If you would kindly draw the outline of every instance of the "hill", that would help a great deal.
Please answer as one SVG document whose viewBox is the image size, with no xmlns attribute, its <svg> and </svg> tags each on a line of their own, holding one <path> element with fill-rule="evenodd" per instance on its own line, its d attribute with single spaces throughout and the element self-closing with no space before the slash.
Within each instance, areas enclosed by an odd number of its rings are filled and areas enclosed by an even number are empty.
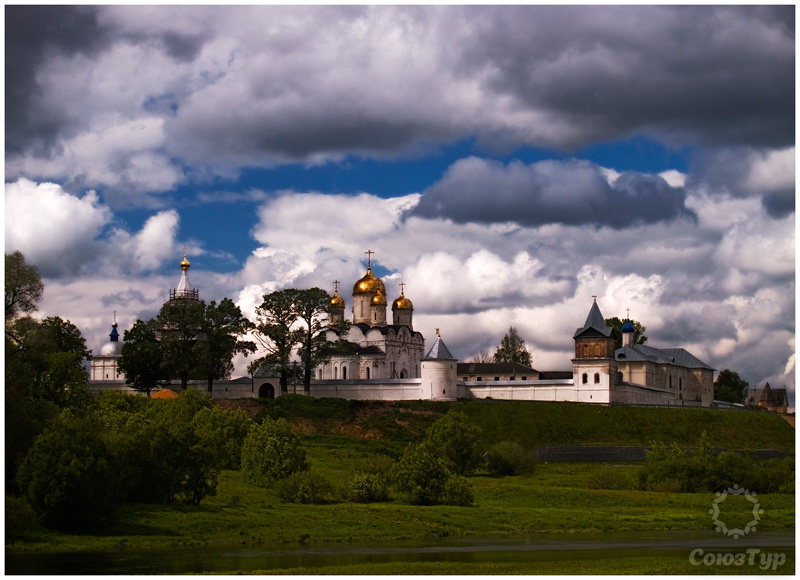
<svg viewBox="0 0 800 580">
<path fill-rule="evenodd" d="M 488 445 L 505 440 L 515 441 L 528 448 L 556 445 L 648 445 L 653 441 L 690 446 L 695 444 L 700 433 L 705 430 L 709 435 L 713 446 L 730 449 L 774 449 L 794 452 L 794 428 L 779 416 L 767 412 L 677 408 L 656 408 L 590 405 L 576 403 L 478 400 L 462 400 L 455 402 L 404 401 L 400 402 L 356 401 L 340 399 L 315 399 L 298 395 L 289 395 L 270 400 L 217 401 L 221 406 L 242 408 L 255 417 L 287 418 L 296 432 L 309 435 L 336 434 L 362 439 L 380 440 L 392 447 L 419 438 L 434 421 L 450 411 L 463 412 L 481 429 Z"/>
</svg>

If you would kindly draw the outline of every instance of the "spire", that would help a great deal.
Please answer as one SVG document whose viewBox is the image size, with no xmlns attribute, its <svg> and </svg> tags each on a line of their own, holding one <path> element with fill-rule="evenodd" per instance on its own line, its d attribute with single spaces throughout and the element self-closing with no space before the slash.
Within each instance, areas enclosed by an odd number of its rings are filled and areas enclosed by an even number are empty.
<svg viewBox="0 0 800 580">
<path fill-rule="evenodd" d="M 437 327 L 436 332 L 437 339 L 425 357 L 426 360 L 457 360 L 450 352 L 443 341 L 439 332 Z"/>
<path fill-rule="evenodd" d="M 588 316 L 583 327 L 577 329 L 573 337 L 574 338 L 588 330 L 593 330 L 607 337 L 611 335 L 612 329 L 606 325 L 605 320 L 596 301 L 596 296 L 593 296 L 594 300 Z"/>
<path fill-rule="evenodd" d="M 187 298 L 195 300 L 199 300 L 199 295 L 198 290 L 192 288 L 188 278 L 188 271 L 190 268 L 190 263 L 187 258 L 186 253 L 186 248 L 184 248 L 184 255 L 183 259 L 180 263 L 180 267 L 182 271 L 181 278 L 177 287 L 175 290 L 170 291 L 170 299 L 181 298 Z"/>
</svg>

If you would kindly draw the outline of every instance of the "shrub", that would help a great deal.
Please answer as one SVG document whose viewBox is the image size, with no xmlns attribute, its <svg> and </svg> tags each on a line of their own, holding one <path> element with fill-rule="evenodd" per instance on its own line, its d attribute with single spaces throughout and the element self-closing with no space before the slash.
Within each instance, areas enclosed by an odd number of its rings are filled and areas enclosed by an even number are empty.
<svg viewBox="0 0 800 580">
<path fill-rule="evenodd" d="M 308 471 L 294 473 L 287 478 L 280 481 L 277 485 L 277 492 L 279 497 L 282 501 L 305 504 L 321 504 L 328 503 L 334 500 L 333 487 L 323 476 L 315 472 Z"/>
<path fill-rule="evenodd" d="M 292 474 L 306 469 L 305 452 L 300 445 L 298 438 L 292 433 L 289 424 L 283 419 L 273 420 L 266 417 L 261 425 L 254 425 L 250 430 L 243 444 L 241 460 L 242 470 L 250 483 L 262 487 L 266 487 L 275 480 L 286 478 Z"/>
<path fill-rule="evenodd" d="M 651 483 L 650 488 L 651 491 L 669 493 L 682 491 L 682 485 L 680 481 L 676 479 L 672 478 L 667 478 L 662 480 Z"/>
<path fill-rule="evenodd" d="M 436 454 L 446 462 L 449 469 L 459 475 L 467 475 L 473 472 L 482 462 L 480 429 L 471 423 L 464 413 L 456 412 L 451 412 L 433 423 L 427 433 L 425 441 L 432 452 Z"/>
<path fill-rule="evenodd" d="M 604 466 L 592 471 L 587 477 L 586 486 L 590 489 L 625 490 L 637 489 L 637 480 L 630 471 L 611 466 Z"/>
<path fill-rule="evenodd" d="M 432 452 L 426 444 L 415 445 L 410 443 L 406 449 L 395 471 L 394 482 L 396 488 L 402 497 L 410 503 L 420 505 L 433 505 L 439 503 L 449 474 L 445 462 Z"/>
<path fill-rule="evenodd" d="M 385 477 L 375 473 L 362 473 L 354 473 L 345 487 L 345 493 L 347 498 L 351 501 L 360 503 L 381 502 L 389 499 L 388 481 Z"/>
<path fill-rule="evenodd" d="M 441 498 L 441 503 L 447 505 L 464 506 L 462 507 L 472 506 L 474 502 L 474 493 L 471 485 L 463 476 L 450 476 L 445 482 Z"/>
<path fill-rule="evenodd" d="M 490 475 L 497 476 L 516 475 L 532 473 L 534 470 L 536 457 L 533 451 L 527 450 L 515 442 L 503 441 L 492 446 L 486 454 L 487 460 L 487 468 Z"/>
<path fill-rule="evenodd" d="M 251 426 L 252 422 L 242 410 L 226 410 L 215 406 L 213 407 L 200 409 L 194 417 L 191 424 L 192 429 L 202 444 L 210 449 L 215 450 L 218 455 L 220 468 L 238 470 L 241 466 L 241 458 L 242 446 Z"/>
<path fill-rule="evenodd" d="M 31 507 L 24 499 L 6 495 L 5 498 L 5 535 L 7 541 L 26 537 L 39 527 L 34 511 Z"/>
<path fill-rule="evenodd" d="M 18 474 L 19 486 L 33 510 L 45 525 L 60 529 L 92 528 L 106 523 L 112 519 L 120 499 L 118 495 L 118 484 L 111 454 L 101 435 L 102 426 L 94 415 L 79 417 L 67 411 L 58 416 L 49 427 L 37 437 Z"/>
</svg>

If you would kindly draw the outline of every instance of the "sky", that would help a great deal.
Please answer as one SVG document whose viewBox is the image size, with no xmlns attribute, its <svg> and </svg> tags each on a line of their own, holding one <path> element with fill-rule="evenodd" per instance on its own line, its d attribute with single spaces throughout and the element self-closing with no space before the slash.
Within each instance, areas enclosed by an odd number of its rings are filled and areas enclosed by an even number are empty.
<svg viewBox="0 0 800 580">
<path fill-rule="evenodd" d="M 399 295 L 401 281 L 414 305 L 414 325 L 431 345 L 435 327 L 459 360 L 494 348 L 511 325 L 524 337 L 538 370 L 569 370 L 574 330 L 583 324 L 595 295 L 605 317 L 629 315 L 645 325 L 652 347 L 684 347 L 715 369 L 732 368 L 753 386 L 795 386 L 795 8 L 789 6 L 157 6 L 10 6 L 5 6 L 5 252 L 20 250 L 39 270 L 46 285 L 38 316 L 60 315 L 76 324 L 96 353 L 107 339 L 114 313 L 122 330 L 155 314 L 179 281 L 184 247 L 191 262 L 190 280 L 206 301 L 232 297 L 250 318 L 264 294 L 282 288 L 319 286 L 331 292 L 336 279 L 349 309 L 352 284 L 365 273 L 367 249 L 392 301 Z M 247 360 L 237 359 L 237 372 L 244 374 Z"/>
</svg>

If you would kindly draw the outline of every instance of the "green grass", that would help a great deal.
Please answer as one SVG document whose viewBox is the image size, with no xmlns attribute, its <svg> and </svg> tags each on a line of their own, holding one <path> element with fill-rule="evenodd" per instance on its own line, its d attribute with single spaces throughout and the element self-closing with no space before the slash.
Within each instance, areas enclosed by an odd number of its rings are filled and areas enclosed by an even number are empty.
<svg viewBox="0 0 800 580">
<path fill-rule="evenodd" d="M 704 430 L 709 434 L 712 445 L 729 449 L 775 449 L 794 452 L 794 428 L 775 413 L 683 408 L 655 408 L 591 405 L 573 403 L 477 400 L 463 400 L 453 403 L 421 401 L 388 402 L 352 401 L 340 399 L 314 399 L 296 394 L 271 400 L 260 400 L 262 416 L 283 417 L 306 433 L 343 434 L 365 439 L 376 439 L 397 445 L 419 438 L 434 421 L 451 410 L 463 412 L 481 429 L 487 445 L 508 439 L 530 448 L 549 445 L 647 445 L 653 441 L 691 446 L 696 444 L 699 434 Z"/>
</svg>

